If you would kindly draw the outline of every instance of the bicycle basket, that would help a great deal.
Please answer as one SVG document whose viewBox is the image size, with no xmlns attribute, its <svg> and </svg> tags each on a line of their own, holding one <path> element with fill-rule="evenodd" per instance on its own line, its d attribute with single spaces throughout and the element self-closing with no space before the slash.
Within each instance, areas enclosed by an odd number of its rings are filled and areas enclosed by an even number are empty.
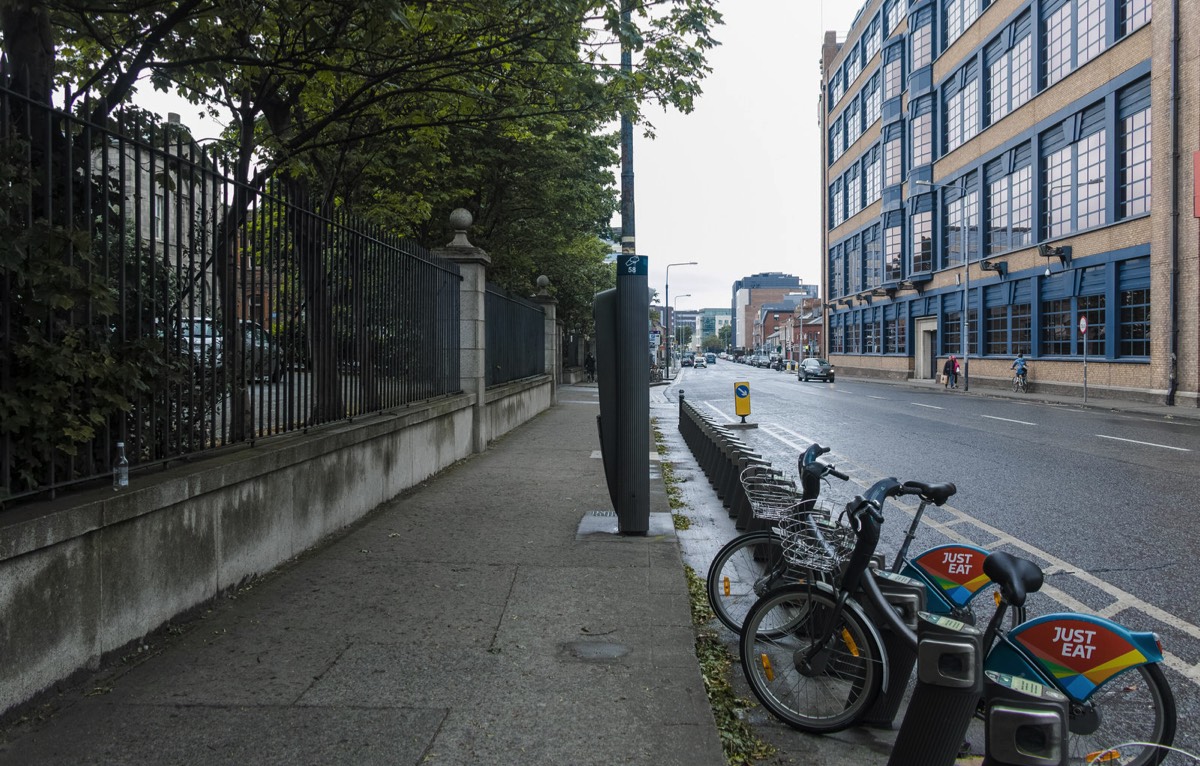
<svg viewBox="0 0 1200 766">
<path fill-rule="evenodd" d="M 807 513 L 780 520 L 779 526 L 782 536 L 783 557 L 792 565 L 813 570 L 833 573 L 848 559 L 856 543 L 856 536 L 852 529 L 829 519 L 820 513 Z"/>
<path fill-rule="evenodd" d="M 795 483 L 776 471 L 760 466 L 750 466 L 741 473 L 740 480 L 754 516 L 759 519 L 778 520 L 794 515 L 801 502 L 801 495 L 796 489 Z"/>
</svg>

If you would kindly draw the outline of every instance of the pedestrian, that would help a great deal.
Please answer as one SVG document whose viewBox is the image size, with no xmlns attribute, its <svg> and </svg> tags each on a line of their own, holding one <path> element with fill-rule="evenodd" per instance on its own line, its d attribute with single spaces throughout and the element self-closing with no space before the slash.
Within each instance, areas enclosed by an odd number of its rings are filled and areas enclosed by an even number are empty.
<svg viewBox="0 0 1200 766">
<path fill-rule="evenodd" d="M 584 364 L 588 382 L 594 382 L 595 378 L 595 359 L 591 352 L 588 352 L 585 357 Z"/>
<path fill-rule="evenodd" d="M 954 355 L 950 355 L 943 366 L 944 387 L 949 388 L 956 388 L 958 369 L 958 363 Z"/>
<path fill-rule="evenodd" d="M 957 380 L 958 380 L 962 370 L 960 362 L 957 358 L 952 356 L 951 358 L 954 360 L 954 367 L 953 378 L 954 382 L 952 386 L 953 388 L 957 388 Z"/>
</svg>

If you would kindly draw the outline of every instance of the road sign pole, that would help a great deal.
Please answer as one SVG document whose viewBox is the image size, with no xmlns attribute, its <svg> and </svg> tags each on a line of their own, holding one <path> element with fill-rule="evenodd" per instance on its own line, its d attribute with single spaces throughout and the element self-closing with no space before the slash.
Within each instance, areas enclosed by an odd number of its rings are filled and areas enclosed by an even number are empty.
<svg viewBox="0 0 1200 766">
<path fill-rule="evenodd" d="M 1083 402 L 1087 403 L 1088 392 L 1087 391 L 1087 336 L 1088 322 L 1086 316 L 1081 316 L 1079 322 L 1079 330 L 1081 338 L 1083 354 Z"/>
</svg>

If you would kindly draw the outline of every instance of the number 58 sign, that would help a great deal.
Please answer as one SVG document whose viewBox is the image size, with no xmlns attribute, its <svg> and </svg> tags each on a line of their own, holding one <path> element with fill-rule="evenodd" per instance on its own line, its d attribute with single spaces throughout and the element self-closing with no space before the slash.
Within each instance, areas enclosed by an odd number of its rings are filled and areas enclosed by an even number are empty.
<svg viewBox="0 0 1200 766">
<path fill-rule="evenodd" d="M 648 256 L 630 255 L 623 254 L 618 257 L 618 276 L 647 276 L 648 272 Z"/>
</svg>

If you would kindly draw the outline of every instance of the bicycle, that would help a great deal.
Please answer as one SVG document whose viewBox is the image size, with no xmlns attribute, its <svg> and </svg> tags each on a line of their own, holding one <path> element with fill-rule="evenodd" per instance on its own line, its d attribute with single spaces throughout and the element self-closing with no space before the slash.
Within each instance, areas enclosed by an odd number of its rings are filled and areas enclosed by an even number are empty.
<svg viewBox="0 0 1200 766">
<path fill-rule="evenodd" d="M 1013 375 L 1012 382 L 1012 389 L 1014 392 L 1025 393 L 1028 391 L 1028 383 L 1027 374 L 1022 374 L 1018 373 Z"/>
<path fill-rule="evenodd" d="M 883 502 L 890 497 L 917 495 L 935 500 L 941 486 L 883 479 L 848 505 L 845 516 L 857 539 L 848 555 L 828 543 L 819 525 L 801 525 L 784 547 L 794 561 L 845 561 L 836 586 L 814 579 L 773 589 L 751 607 L 745 618 L 738 652 L 753 693 L 772 714 L 792 727 L 817 734 L 838 731 L 856 724 L 877 701 L 890 665 L 877 624 L 883 624 L 915 653 L 918 637 L 885 599 L 870 564 L 881 532 Z M 1041 588 L 1043 574 L 1035 564 L 1002 551 L 987 554 L 982 566 L 985 577 L 999 586 L 999 600 L 984 632 L 984 669 L 1056 688 L 1070 699 L 1071 764 L 1083 764 L 1111 745 L 1134 741 L 1170 745 L 1174 737 L 1176 713 L 1173 695 L 1159 665 L 1163 658 L 1155 634 L 1134 632 L 1104 618 L 1062 612 L 1026 620 L 1025 596 Z M 1160 763 L 1167 751 L 1147 747 L 1127 759 L 1119 755 L 1111 762 L 1147 766 Z M 1011 629 L 1002 628 L 1011 613 Z"/>
<path fill-rule="evenodd" d="M 664 378 L 662 368 L 656 365 L 651 367 L 650 374 L 650 383 L 656 383 L 663 382 Z"/>
<path fill-rule="evenodd" d="M 801 493 L 798 498 L 781 487 L 775 496 L 764 494 L 754 499 L 752 489 L 743 484 L 756 517 L 768 521 L 769 527 L 740 535 L 727 542 L 712 559 L 706 578 L 706 591 L 710 606 L 718 620 L 734 633 L 740 632 L 747 612 L 758 599 L 774 588 L 806 578 L 829 579 L 825 573 L 795 564 L 784 555 L 782 522 L 815 513 L 828 521 L 830 513 L 815 508 L 822 485 L 831 476 L 846 482 L 850 477 L 817 458 L 829 452 L 829 448 L 813 443 L 799 458 Z M 989 551 L 965 544 L 950 544 L 934 547 L 908 560 L 908 552 L 928 505 L 942 505 L 956 492 L 954 485 L 924 485 L 927 489 L 888 571 L 923 583 L 931 595 L 924 609 L 973 624 L 976 620 L 972 600 L 990 583 L 982 573 L 982 563 Z"/>
</svg>

